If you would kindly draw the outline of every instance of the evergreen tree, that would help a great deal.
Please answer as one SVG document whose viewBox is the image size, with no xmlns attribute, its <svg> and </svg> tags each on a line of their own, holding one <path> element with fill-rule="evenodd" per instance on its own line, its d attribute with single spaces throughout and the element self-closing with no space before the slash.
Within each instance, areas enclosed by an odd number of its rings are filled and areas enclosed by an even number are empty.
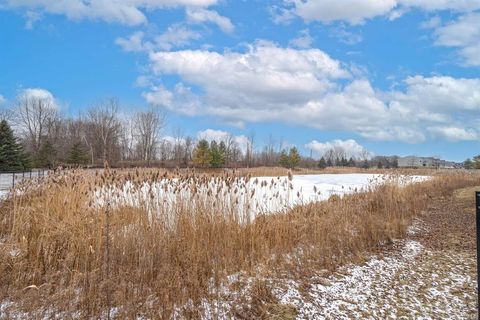
<svg viewBox="0 0 480 320">
<path fill-rule="evenodd" d="M 209 165 L 211 161 L 211 155 L 209 146 L 208 142 L 204 139 L 203 139 L 198 142 L 198 143 L 194 150 L 193 155 L 193 160 L 196 165 L 203 167 L 205 167 Z"/>
<path fill-rule="evenodd" d="M 75 142 L 69 152 L 68 159 L 68 163 L 78 165 L 83 165 L 87 163 L 89 158 L 88 155 L 87 151 L 80 142 Z"/>
<path fill-rule="evenodd" d="M 327 167 L 327 163 L 324 158 L 323 156 L 319 161 L 317 165 L 319 167 L 317 168 L 324 169 Z"/>
<path fill-rule="evenodd" d="M 377 166 L 378 169 L 382 169 L 383 167 L 383 165 L 381 161 L 379 161 L 377 165 Z"/>
<path fill-rule="evenodd" d="M 471 159 L 470 160 L 469 158 L 465 160 L 464 163 L 464 168 L 467 169 L 472 169 L 474 168 L 474 164 Z"/>
<path fill-rule="evenodd" d="M 12 130 L 5 119 L 0 122 L 0 171 L 15 171 L 22 170 L 26 169 L 30 167 L 27 156 L 25 155 L 21 146 L 17 141 L 14 135 Z"/>
<path fill-rule="evenodd" d="M 279 165 L 283 167 L 289 167 L 289 158 L 286 151 L 284 150 L 282 150 L 279 157 Z"/>
<path fill-rule="evenodd" d="M 215 168 L 218 168 L 223 166 L 224 165 L 225 155 L 222 151 L 218 144 L 214 139 L 210 144 L 210 156 L 211 154 L 210 161 L 210 165 Z"/>
<path fill-rule="evenodd" d="M 219 149 L 221 154 L 222 154 L 223 160 L 223 165 L 227 164 L 227 162 L 229 158 L 228 151 L 226 145 L 224 141 L 221 141 L 219 145 Z"/>
<path fill-rule="evenodd" d="M 54 168 L 56 164 L 56 158 L 57 152 L 53 145 L 50 141 L 46 141 L 41 147 L 35 159 L 35 162 L 36 166 L 41 167 Z"/>
<path fill-rule="evenodd" d="M 333 165 L 332 160 L 329 158 L 327 161 L 327 167 L 332 167 Z"/>
<path fill-rule="evenodd" d="M 292 147 L 291 149 L 290 147 L 288 158 L 289 166 L 290 168 L 294 168 L 297 167 L 300 162 L 301 158 L 297 148 L 296 147 Z"/>
<path fill-rule="evenodd" d="M 480 169 L 480 155 L 476 155 L 478 156 L 473 157 L 473 165 L 474 169 Z"/>
<path fill-rule="evenodd" d="M 341 166 L 345 167 L 346 166 L 348 165 L 348 160 L 344 157 L 342 157 L 341 160 Z"/>
</svg>

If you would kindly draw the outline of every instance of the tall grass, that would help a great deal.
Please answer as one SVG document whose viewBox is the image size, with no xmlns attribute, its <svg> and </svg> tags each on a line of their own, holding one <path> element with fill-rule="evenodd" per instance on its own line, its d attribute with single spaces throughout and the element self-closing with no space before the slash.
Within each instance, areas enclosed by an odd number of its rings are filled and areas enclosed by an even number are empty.
<svg viewBox="0 0 480 320">
<path fill-rule="evenodd" d="M 273 271 L 305 272 L 321 268 L 333 269 L 340 264 L 362 258 L 363 254 L 394 238 L 402 237 L 413 218 L 426 208 L 432 198 L 448 195 L 457 188 L 480 184 L 480 176 L 466 173 L 453 173 L 440 175 L 426 182 L 399 187 L 395 178 L 364 192 L 297 207 L 278 214 L 262 215 L 252 219 L 238 219 L 236 199 L 210 185 L 211 177 L 190 171 L 168 173 L 156 170 L 118 172 L 107 170 L 101 172 L 69 171 L 50 176 L 38 185 L 29 184 L 19 187 L 0 209 L 0 299 L 18 302 L 15 307 L 30 315 L 58 313 L 81 318 L 120 317 L 170 318 L 175 311 L 188 318 L 199 317 L 201 301 L 211 298 L 212 289 L 219 287 L 228 275 L 241 271 L 253 274 L 260 268 Z M 179 201 L 166 212 L 149 213 L 150 202 L 159 202 L 155 196 L 143 198 L 139 205 L 118 205 L 108 199 L 99 206 L 93 195 L 106 186 L 123 186 L 127 180 L 139 188 L 146 181 L 163 181 L 167 188 L 172 188 Z M 215 178 L 218 184 L 229 185 L 233 190 L 250 178 L 239 178 L 230 173 L 223 173 Z M 238 206 L 248 206 L 250 193 L 255 191 L 249 190 L 241 196 L 238 190 L 234 197 L 244 197 L 245 201 L 238 201 Z M 183 198 L 182 189 L 194 190 L 198 196 Z M 209 196 L 201 197 L 201 187 Z M 227 200 L 230 205 L 227 213 L 224 204 Z"/>
</svg>

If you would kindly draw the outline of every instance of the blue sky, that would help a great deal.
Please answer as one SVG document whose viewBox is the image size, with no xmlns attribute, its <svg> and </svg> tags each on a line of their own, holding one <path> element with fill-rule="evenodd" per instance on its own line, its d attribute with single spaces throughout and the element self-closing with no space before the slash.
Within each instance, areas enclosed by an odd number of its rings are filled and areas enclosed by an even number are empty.
<svg viewBox="0 0 480 320">
<path fill-rule="evenodd" d="M 97 100 L 114 96 L 120 99 L 124 114 L 153 105 L 168 113 L 168 127 L 165 134 L 171 134 L 179 127 L 187 135 L 221 137 L 226 131 L 236 135 L 239 140 L 253 133 L 258 147 L 272 135 L 276 141 L 300 146 L 304 154 L 320 155 L 328 146 L 341 145 L 355 151 L 364 147 L 375 154 L 424 155 L 459 161 L 480 153 L 480 0 L 346 0 L 224 1 L 210 0 L 0 0 L 0 107 L 7 107 L 25 90 L 51 95 L 64 115 L 74 115 L 87 109 Z"/>
</svg>

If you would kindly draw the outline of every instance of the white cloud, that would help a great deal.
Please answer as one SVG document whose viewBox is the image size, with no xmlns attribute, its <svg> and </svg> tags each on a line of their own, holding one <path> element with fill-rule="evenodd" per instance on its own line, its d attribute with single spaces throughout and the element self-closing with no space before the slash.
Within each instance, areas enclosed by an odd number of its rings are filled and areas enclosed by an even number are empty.
<svg viewBox="0 0 480 320">
<path fill-rule="evenodd" d="M 298 47 L 296 48 L 306 49 L 311 47 L 313 43 L 313 38 L 312 38 L 308 29 L 305 29 L 300 31 L 298 37 L 293 39 L 289 42 L 291 46 Z"/>
<path fill-rule="evenodd" d="M 118 23 L 131 26 L 144 24 L 148 21 L 143 11 L 146 10 L 153 10 L 161 8 L 181 6 L 192 7 L 207 7 L 216 4 L 218 0 L 114 0 L 97 0 L 93 1 L 75 0 L 5 0 L 2 7 L 16 9 L 20 8 L 33 12 L 63 15 L 72 20 L 81 20 L 86 19 L 97 20 L 101 20 L 112 23 Z"/>
<path fill-rule="evenodd" d="M 40 99 L 46 102 L 48 107 L 49 106 L 53 108 L 58 109 L 59 109 L 59 103 L 51 92 L 45 89 L 39 88 L 26 88 L 28 89 L 23 89 L 19 94 L 20 97 L 28 99 L 32 98 L 39 99 Z"/>
<path fill-rule="evenodd" d="M 462 12 L 474 11 L 475 10 L 480 9 L 480 0 L 398 0 L 397 2 L 401 5 L 405 7 L 409 7 L 418 8 L 422 10 L 429 11 L 446 10 L 450 10 Z"/>
<path fill-rule="evenodd" d="M 246 103 L 256 103 L 250 99 L 260 98 L 265 99 L 273 99 L 280 104 L 284 99 L 288 101 L 297 100 L 302 101 L 329 89 L 334 85 L 331 80 L 334 79 L 348 77 L 349 73 L 343 68 L 339 62 L 331 58 L 322 51 L 317 49 L 299 50 L 280 48 L 272 44 L 261 42 L 248 47 L 248 51 L 244 53 L 228 52 L 222 54 L 210 51 L 194 50 L 188 50 L 172 52 L 158 52 L 149 54 L 153 71 L 156 75 L 173 74 L 179 75 L 188 82 L 201 87 L 221 104 L 226 99 L 231 103 L 233 99 L 238 99 L 234 106 L 225 105 L 226 108 L 239 106 Z M 229 96 L 224 96 L 225 92 Z"/>
<path fill-rule="evenodd" d="M 178 83 L 175 87 L 173 91 L 171 91 L 162 86 L 155 86 L 151 88 L 151 91 L 143 93 L 143 96 L 149 104 L 156 106 L 165 108 L 178 113 L 184 114 L 189 116 L 193 116 L 201 114 L 202 105 L 199 97 L 192 93 L 190 88 L 185 86 L 181 83 Z"/>
<path fill-rule="evenodd" d="M 199 32 L 192 30 L 181 24 L 174 24 L 169 26 L 165 32 L 159 35 L 155 36 L 151 39 L 147 40 L 144 32 L 135 32 L 126 38 L 120 37 L 115 40 L 115 43 L 121 47 L 125 52 L 149 52 L 153 50 L 170 50 L 174 48 L 180 48 L 189 45 L 194 40 L 199 40 L 202 36 Z"/>
<path fill-rule="evenodd" d="M 191 43 L 191 41 L 196 40 L 201 38 L 201 34 L 197 32 L 187 28 L 186 26 L 179 24 L 174 24 L 167 29 L 164 33 L 156 37 L 155 38 L 155 43 L 157 47 L 163 50 L 169 50 L 175 48 L 183 47 Z"/>
<path fill-rule="evenodd" d="M 139 31 L 132 34 L 126 38 L 124 38 L 120 37 L 115 40 L 115 43 L 121 47 L 124 51 L 129 52 L 138 52 L 148 50 L 151 48 L 151 45 L 144 43 L 144 32 Z"/>
<path fill-rule="evenodd" d="M 327 23 L 338 20 L 346 21 L 353 25 L 362 23 L 367 19 L 386 14 L 392 10 L 397 4 L 397 0 L 346 0 L 342 1 L 332 0 L 294 0 L 294 13 L 307 21 L 317 20 Z"/>
<path fill-rule="evenodd" d="M 467 65 L 474 66 L 480 66 L 480 13 L 470 13 L 461 16 L 456 20 L 436 28 L 435 33 L 436 39 L 435 44 L 439 46 L 444 46 L 458 48 L 458 53 L 463 62 Z"/>
<path fill-rule="evenodd" d="M 340 149 L 344 151 L 347 159 L 351 157 L 358 159 L 369 159 L 374 155 L 365 148 L 354 140 L 352 138 L 347 140 L 336 140 L 325 142 L 321 142 L 314 140 L 306 144 L 305 143 L 305 148 L 313 151 L 315 156 L 319 158 L 325 155 L 326 152 L 333 149 Z"/>
<path fill-rule="evenodd" d="M 433 127 L 428 129 L 436 136 L 443 139 L 450 141 L 471 141 L 478 140 L 480 136 L 478 132 L 471 128 L 453 127 Z"/>
<path fill-rule="evenodd" d="M 203 23 L 210 22 L 216 24 L 223 32 L 228 33 L 232 33 L 234 30 L 234 26 L 229 18 L 219 15 L 217 11 L 200 8 L 187 8 L 186 13 L 188 21 L 195 23 Z"/>
<path fill-rule="evenodd" d="M 293 8 L 283 10 L 283 16 L 286 16 L 285 11 L 298 16 L 307 21 L 320 21 L 324 23 L 329 23 L 333 21 L 345 21 L 353 25 L 361 24 L 369 19 L 380 16 L 387 16 L 391 21 L 399 17 L 411 8 L 415 8 L 421 10 L 429 12 L 445 10 L 449 10 L 461 12 L 469 12 L 480 9 L 480 0 L 345 0 L 341 1 L 331 0 L 293 0 L 286 2 L 288 6 L 293 5 Z"/>
<path fill-rule="evenodd" d="M 6 100 L 3 95 L 0 94 L 0 105 L 4 104 L 6 101 Z"/>
<path fill-rule="evenodd" d="M 426 77 L 420 75 L 406 78 L 402 85 L 403 89 L 394 91 L 377 91 L 366 78 L 355 78 L 345 65 L 317 49 L 300 50 L 278 47 L 270 43 L 258 42 L 249 46 L 246 52 L 229 52 L 222 53 L 200 50 L 186 50 L 171 52 L 155 52 L 150 54 L 152 77 L 167 75 L 179 76 L 182 80 L 174 88 L 156 87 L 143 94 L 148 102 L 185 115 L 214 115 L 226 123 L 242 125 L 251 122 L 279 122 L 311 127 L 325 130 L 354 132 L 372 140 L 393 140 L 411 143 L 421 142 L 433 137 L 440 137 L 439 133 L 428 128 L 462 127 L 468 132 L 478 132 L 475 121 L 479 122 L 480 106 L 480 79 L 453 78 L 444 76 Z M 473 135 L 458 135 L 459 139 L 470 139 Z"/>
<path fill-rule="evenodd" d="M 204 139 L 210 142 L 214 140 L 218 142 L 224 141 L 225 142 L 230 138 L 234 139 L 233 140 L 242 152 L 246 152 L 248 145 L 248 138 L 244 135 L 240 135 L 236 136 L 226 131 L 210 129 L 206 129 L 197 133 L 197 139 Z"/>
</svg>

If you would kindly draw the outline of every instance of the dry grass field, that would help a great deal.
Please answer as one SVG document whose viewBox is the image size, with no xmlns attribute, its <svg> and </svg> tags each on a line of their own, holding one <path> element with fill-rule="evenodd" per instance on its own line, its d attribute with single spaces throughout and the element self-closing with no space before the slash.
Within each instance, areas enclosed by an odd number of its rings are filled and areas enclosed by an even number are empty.
<svg viewBox="0 0 480 320">
<path fill-rule="evenodd" d="M 224 172 L 213 175 L 186 170 L 169 172 L 153 169 L 116 171 L 107 169 L 95 172 L 78 170 L 59 172 L 49 176 L 38 183 L 27 183 L 19 187 L 0 207 L 0 295 L 1 311 L 6 318 L 92 318 L 145 319 L 200 318 L 207 312 L 213 319 L 221 313 L 214 307 L 223 286 L 231 276 L 240 272 L 249 276 L 289 274 L 307 277 L 319 269 L 331 272 L 348 263 L 362 262 L 367 254 L 406 235 L 407 227 L 435 199 L 449 195 L 458 189 L 480 185 L 480 175 L 466 172 L 445 172 L 434 174 L 428 181 L 400 186 L 401 177 L 397 173 L 367 190 L 342 197 L 333 196 L 327 201 L 310 203 L 267 215 L 240 217 L 238 212 L 246 212 L 253 190 L 242 190 L 251 176 L 268 176 L 282 174 L 278 171 Z M 154 195 L 143 197 L 138 205 L 119 205 L 109 200 L 99 203 L 95 196 L 103 187 L 124 186 L 127 181 L 139 189 L 145 181 L 161 181 L 164 188 L 173 192 L 176 206 L 163 205 Z M 269 318 L 263 309 L 244 308 L 245 312 L 228 315 L 237 318 Z M 254 285 L 255 295 L 268 299 L 269 294 L 260 281 Z M 286 315 L 290 312 L 287 306 L 279 306 Z M 185 197 L 185 190 L 189 190 L 189 197 Z"/>
</svg>

